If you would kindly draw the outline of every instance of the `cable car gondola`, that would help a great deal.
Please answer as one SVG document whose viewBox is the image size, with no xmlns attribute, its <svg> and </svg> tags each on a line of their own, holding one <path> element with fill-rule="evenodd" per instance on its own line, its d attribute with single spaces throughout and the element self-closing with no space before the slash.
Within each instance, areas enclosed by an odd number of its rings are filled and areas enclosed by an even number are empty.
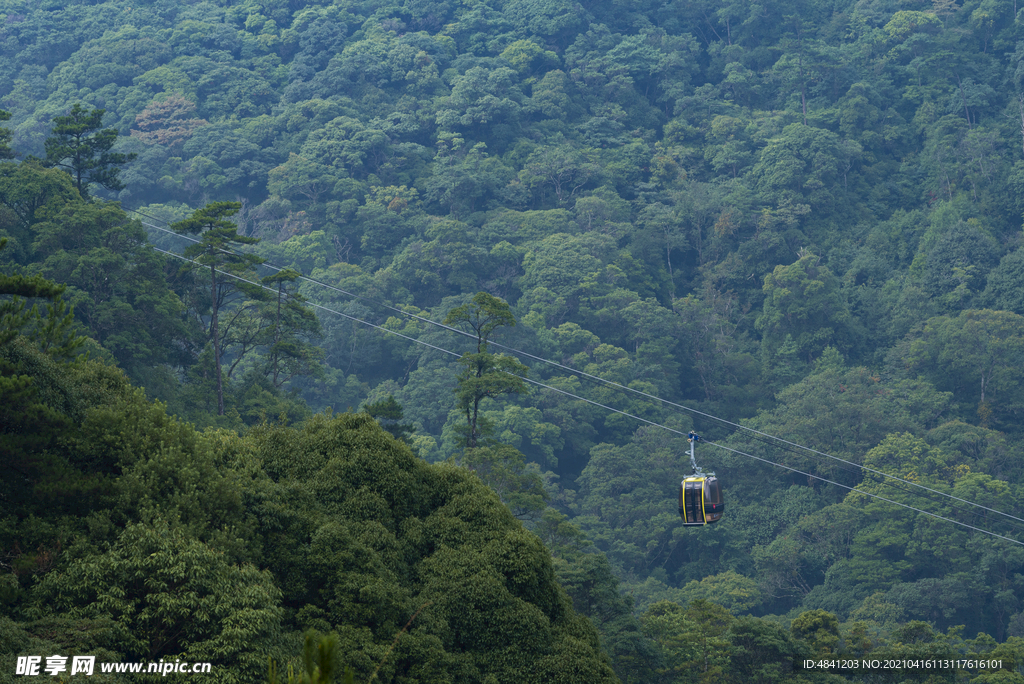
<svg viewBox="0 0 1024 684">
<path fill-rule="evenodd" d="M 685 526 L 701 526 L 719 521 L 724 513 L 724 506 L 721 486 L 714 473 L 704 474 L 696 464 L 693 446 L 702 439 L 692 430 L 688 436 L 691 463 L 695 474 L 686 478 L 680 483 L 679 498 L 679 513 Z"/>
</svg>

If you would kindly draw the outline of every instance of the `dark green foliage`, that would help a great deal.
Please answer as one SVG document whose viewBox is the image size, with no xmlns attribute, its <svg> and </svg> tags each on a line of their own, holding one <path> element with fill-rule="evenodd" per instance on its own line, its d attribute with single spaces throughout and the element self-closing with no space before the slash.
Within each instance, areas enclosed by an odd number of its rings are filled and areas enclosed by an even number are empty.
<svg viewBox="0 0 1024 684">
<path fill-rule="evenodd" d="M 263 335 L 267 348 L 263 363 L 265 371 L 274 387 L 278 388 L 297 376 L 308 375 L 318 378 L 323 376 L 322 360 L 324 352 L 309 341 L 318 337 L 321 331 L 318 318 L 312 309 L 304 305 L 306 299 L 288 288 L 289 283 L 294 283 L 301 274 L 291 269 L 284 269 L 275 274 L 261 279 L 261 284 L 276 289 L 276 296 L 268 301 L 261 312 L 267 328 Z"/>
<path fill-rule="evenodd" d="M 209 300 L 210 311 L 208 332 L 213 349 L 214 373 L 216 386 L 217 414 L 224 415 L 224 396 L 222 362 L 222 350 L 231 326 L 220 329 L 220 311 L 228 301 L 239 294 L 245 294 L 251 297 L 266 298 L 263 290 L 251 282 L 255 266 L 264 260 L 256 255 L 232 251 L 239 245 L 256 244 L 260 240 L 237 234 L 237 225 L 229 220 L 242 206 L 235 202 L 220 202 L 211 204 L 195 212 L 186 219 L 172 225 L 172 229 L 178 232 L 201 236 L 200 241 L 187 248 L 184 255 L 193 259 L 193 269 L 208 267 L 210 275 Z"/>
<path fill-rule="evenodd" d="M 988 275 L 986 288 L 983 296 L 985 303 L 998 310 L 1007 310 L 1024 316 L 1024 300 L 1021 295 L 1024 291 L 1024 251 L 1018 249 L 1005 255 L 1000 262 Z"/>
<path fill-rule="evenodd" d="M 9 128 L 4 127 L 0 127 L 0 159 L 10 159 L 15 156 L 15 152 L 11 149 L 10 144 L 13 136 Z M 11 117 L 11 113 L 6 111 L 0 110 L 0 121 L 8 121 Z"/>
<path fill-rule="evenodd" d="M 550 560 L 539 539 L 522 528 L 496 498 L 468 471 L 450 466 L 427 466 L 379 429 L 369 416 L 346 414 L 333 419 L 318 415 L 300 431 L 266 426 L 253 434 L 253 445 L 281 490 L 301 482 L 312 496 L 307 540 L 289 539 L 296 553 L 282 556 L 281 577 L 300 572 L 305 581 L 284 596 L 285 605 L 298 609 L 297 619 L 314 619 L 337 630 L 357 676 L 367 677 L 384 654 L 367 637 L 384 644 L 395 638 L 407 620 L 423 606 L 411 630 L 400 635 L 393 655 L 382 664 L 381 676 L 390 677 L 416 667 L 417 650 L 433 651 L 441 670 L 531 681 L 547 681 L 527 665 L 553 653 L 564 653 L 570 661 L 550 667 L 554 677 L 597 655 L 597 636 L 572 610 L 566 596 L 556 584 Z M 598 658 L 595 667 L 600 679 L 611 675 Z M 297 556 L 302 543 L 310 544 L 311 555 Z"/>
<path fill-rule="evenodd" d="M 280 684 L 285 681 L 289 684 L 333 684 L 336 675 L 339 671 L 338 639 L 336 635 L 324 636 L 317 641 L 315 632 L 311 631 L 306 634 L 302 655 L 301 666 L 296 673 L 291 663 L 288 667 L 287 680 L 283 680 L 279 677 L 276 663 L 271 659 L 267 678 L 268 684 Z M 339 684 L 353 684 L 353 671 L 347 667 L 339 679 Z"/>
<path fill-rule="evenodd" d="M 221 553 L 168 527 L 133 525 L 121 532 L 112 548 L 97 557 L 70 563 L 63 573 L 50 574 L 35 591 L 39 601 L 72 618 L 111 618 L 115 623 L 115 640 L 126 658 L 157 660 L 165 656 L 178 656 L 193 662 L 217 659 L 225 667 L 219 678 L 223 681 L 243 681 L 261 674 L 264 662 L 259 653 L 273 647 L 280 630 L 279 590 L 274 586 L 270 575 L 249 565 L 231 566 Z"/>
<path fill-rule="evenodd" d="M 63 377 L 63 392 L 40 392 L 64 438 L 21 446 L 41 465 L 15 464 L 35 485 L 35 496 L 64 502 L 45 515 L 42 528 L 27 513 L 41 510 L 31 498 L 4 496 L 3 520 L 19 517 L 18 540 L 39 542 L 39 553 L 17 552 L 16 572 L 43 576 L 30 590 L 14 595 L 18 612 L 94 623 L 121 658 L 214 661 L 217 681 L 249 681 L 266 671 L 267 657 L 279 658 L 286 635 L 313 626 L 338 632 L 339 651 L 363 681 L 378 667 L 381 679 L 409 676 L 441 681 L 460 676 L 522 681 L 575 681 L 581 671 L 595 681 L 615 681 L 601 655 L 596 634 L 558 585 L 548 552 L 537 537 L 524 529 L 492 493 L 464 468 L 425 465 L 365 415 L 317 416 L 298 429 L 264 424 L 243 438 L 224 431 L 201 434 L 171 418 L 111 370 L 95 362 L 79 361 L 80 367 L 32 364 L 32 354 L 17 361 L 18 369 L 42 389 Z M 324 662 L 303 669 L 329 680 Z M 3 548 L 18 547 L 5 522 Z M 40 625 L 26 623 L 18 629 L 38 630 Z M 64 551 L 70 533 L 78 538 Z"/>
<path fill-rule="evenodd" d="M 486 419 L 481 420 L 480 410 L 483 401 L 509 395 L 519 395 L 527 392 L 527 386 L 523 379 L 528 369 L 515 358 L 505 355 L 496 355 L 487 351 L 489 339 L 498 327 L 514 326 L 516 322 L 507 303 L 483 291 L 473 296 L 472 302 L 451 310 L 444 320 L 444 325 L 470 329 L 477 342 L 477 353 L 466 352 L 459 360 L 462 369 L 455 392 L 459 410 L 465 415 L 467 421 L 464 446 L 472 449 L 482 445 L 490 431 Z"/>
<path fill-rule="evenodd" d="M 408 442 L 411 435 L 415 432 L 415 428 L 409 424 L 400 423 L 404 416 L 403 408 L 395 399 L 392 394 L 386 398 L 365 406 L 364 410 L 380 424 L 386 430 L 397 439 Z"/>
<path fill-rule="evenodd" d="M 381 662 L 380 681 L 601 680 L 591 634 L 554 627 L 547 600 L 507 557 L 532 559 L 545 552 L 495 532 L 446 552 L 427 546 L 471 536 L 485 509 L 516 525 L 498 499 L 547 543 L 577 606 L 593 620 L 616 673 L 626 681 L 818 681 L 768 662 L 805 650 L 843 653 L 940 643 L 963 654 L 1001 648 L 939 632 L 960 623 L 998 639 L 1023 630 L 1019 559 L 951 526 L 828 484 L 821 477 L 1012 535 L 999 516 L 963 511 L 868 477 L 849 464 L 735 435 L 642 397 L 494 352 L 492 340 L 857 463 L 867 463 L 1019 516 L 1020 449 L 1020 219 L 1024 182 L 1020 128 L 1024 33 L 1009 0 L 807 3 L 509 2 L 114 2 L 7 5 L 0 44 L 0 160 L 0 188 L 1 269 L 27 295 L 38 275 L 61 284 L 77 325 L 57 302 L 51 314 L 4 299 L 2 433 L 25 488 L 4 480 L 3 550 L 18 574 L 15 609 L 24 611 L 35 576 L 103 555 L 131 525 L 185 531 L 179 549 L 215 548 L 230 567 L 272 569 L 284 611 L 279 660 L 300 652 L 302 628 L 333 632 L 363 679 Z M 313 419 L 298 438 L 287 427 L 325 408 L 358 408 L 368 397 L 377 421 L 423 457 L 472 467 L 499 497 L 466 496 L 467 526 L 398 511 L 408 498 L 376 489 L 372 477 L 403 479 L 378 463 L 392 442 L 365 416 L 343 430 Z M 673 511 L 685 447 L 594 405 L 548 390 L 524 393 L 526 372 L 534 380 L 798 469 L 798 475 L 703 447 L 700 460 L 724 479 L 729 513 L 711 530 L 682 530 Z M 80 201 L 98 184 L 160 228 L 178 221 L 205 243 L 190 250 L 202 267 L 183 271 L 151 253 L 142 227 L 114 206 Z M 194 424 L 251 433 L 196 436 L 126 390 L 123 379 L 89 362 L 61 365 L 79 335 L 91 356 L 108 359 Z M 71 644 L 77 627 L 98 645 L 111 633 L 102 616 L 34 623 L 20 612 L 12 639 Z M 478 341 L 460 363 L 325 311 L 310 316 L 311 302 L 459 353 L 459 338 L 424 322 L 450 319 Z M 350 430 L 364 435 L 364 477 L 351 474 L 331 440 Z M 741 619 L 699 632 L 715 611 L 698 600 L 722 605 Z M 182 254 L 187 242 L 149 227 L 155 245 Z M 476 618 L 451 598 L 460 582 L 473 590 Z M 427 574 L 427 556 L 437 604 L 415 596 Z M 689 647 L 697 633 L 707 638 L 701 667 Z M 652 609 L 644 636 L 631 612 Z M 478 636 L 453 637 L 452 624 L 477 628 Z M 292 269 L 268 276 L 258 258 Z M 500 640 L 503 624 L 522 639 L 514 646 Z M 785 615 L 760 624 L 744 613 Z"/>
<path fill-rule="evenodd" d="M 87 109 L 76 103 L 66 115 L 54 117 L 52 135 L 46 141 L 46 165 L 62 167 L 70 173 L 81 196 L 87 199 L 89 185 L 96 184 L 112 191 L 122 190 L 125 186 L 120 180 L 120 166 L 134 160 L 137 155 L 112 152 L 117 136 L 117 130 L 113 128 L 101 129 L 105 109 Z"/>
<path fill-rule="evenodd" d="M 24 334 L 39 345 L 41 350 L 59 358 L 69 358 L 84 341 L 84 337 L 72 334 L 73 313 L 62 297 L 67 288 L 38 275 L 30 276 L 0 274 L 0 331 L 0 348 L 20 334 Z M 25 300 L 46 299 L 50 300 L 45 318 L 35 303 L 30 310 Z M 0 251 L 6 247 L 7 238 L 0 238 Z"/>
</svg>

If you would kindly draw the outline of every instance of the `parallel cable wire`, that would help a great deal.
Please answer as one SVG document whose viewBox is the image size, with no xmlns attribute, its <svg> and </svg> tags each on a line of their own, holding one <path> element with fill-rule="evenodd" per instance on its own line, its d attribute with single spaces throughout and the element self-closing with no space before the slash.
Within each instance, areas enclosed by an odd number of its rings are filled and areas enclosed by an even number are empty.
<svg viewBox="0 0 1024 684">
<path fill-rule="evenodd" d="M 793 453 L 793 448 L 803 450 L 879 476 L 987 511 L 1021 523 L 1024 519 L 1002 511 L 976 503 L 936 489 L 839 457 L 713 415 L 601 377 L 495 342 L 488 342 L 493 346 L 596 382 L 615 389 L 632 393 L 691 413 L 758 436 L 763 441 L 767 439 L 786 445 L 787 450 Z M 459 335 L 474 338 L 471 334 L 463 330 L 414 314 L 372 298 L 350 292 L 307 276 L 300 274 L 299 279 L 321 286 L 349 297 L 366 301 L 405 316 Z M 146 226 L 194 242 L 200 242 L 200 240 L 157 226 L 142 222 Z M 267 262 L 261 265 L 276 271 L 285 270 Z M 155 220 L 162 220 L 137 211 L 131 211 Z M 232 255 L 229 250 L 221 250 Z"/>
<path fill-rule="evenodd" d="M 853 487 L 821 477 L 713 442 L 705 442 L 711 445 L 732 453 L 812 478 L 870 497 L 984 534 L 1023 546 L 1024 542 L 978 527 Z M 535 380 L 520 378 L 528 383 L 636 420 L 681 436 L 686 436 L 686 433 L 625 411 L 611 407 Z M 324 306 L 307 302 L 317 308 L 430 348 L 460 359 L 460 354 L 406 335 Z M 226 276 L 272 292 L 277 292 L 274 288 L 225 271 L 220 272 Z M 156 251 L 191 263 L 195 261 L 173 252 L 150 246 Z"/>
</svg>

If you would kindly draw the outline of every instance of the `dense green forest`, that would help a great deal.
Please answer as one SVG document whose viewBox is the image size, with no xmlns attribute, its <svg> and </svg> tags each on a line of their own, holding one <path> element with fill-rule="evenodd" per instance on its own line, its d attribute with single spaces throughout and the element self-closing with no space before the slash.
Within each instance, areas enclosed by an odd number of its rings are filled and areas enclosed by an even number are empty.
<svg viewBox="0 0 1024 684">
<path fill-rule="evenodd" d="M 798 671 L 793 660 L 812 655 L 998 653 L 1010 671 L 945 675 L 948 681 L 1011 682 L 1024 671 L 1024 460 L 1024 19 L 1015 0 L 697 0 L 590 2 L 567 0 L 264 0 L 69 2 L 0 0 L 0 454 L 0 682 L 16 654 L 91 653 L 126 659 L 211 659 L 223 681 L 263 680 L 269 656 L 282 664 L 300 654 L 305 630 L 337 634 L 340 660 L 359 678 L 389 681 L 841 682 L 838 676 Z M 709 528 L 683 528 L 675 503 L 692 428 L 706 437 L 697 459 L 725 483 L 726 518 Z M 919 511 L 1011 538 L 1002 540 Z"/>
</svg>

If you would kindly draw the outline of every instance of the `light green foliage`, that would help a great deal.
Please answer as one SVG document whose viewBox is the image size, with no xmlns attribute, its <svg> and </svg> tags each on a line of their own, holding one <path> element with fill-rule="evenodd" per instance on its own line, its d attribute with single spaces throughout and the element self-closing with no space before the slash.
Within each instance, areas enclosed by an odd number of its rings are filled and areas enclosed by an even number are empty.
<svg viewBox="0 0 1024 684">
<path fill-rule="evenodd" d="M 390 285 L 400 293 L 403 287 L 406 292 L 415 293 L 414 300 L 419 306 L 435 306 L 445 297 L 469 292 L 477 286 L 488 265 L 488 252 L 471 244 L 467 225 L 453 220 L 435 219 L 426 226 L 423 239 L 412 240 L 378 276 L 382 282 Z"/>
<path fill-rule="evenodd" d="M 338 639 L 336 635 L 324 636 L 317 643 L 314 631 L 306 633 L 302 656 L 301 666 L 297 673 L 290 662 L 287 673 L 287 684 L 332 684 L 338 671 Z M 267 679 L 269 684 L 281 684 L 276 663 L 271 659 Z M 351 668 L 346 668 L 340 679 L 339 684 L 353 684 L 353 673 Z"/>
<path fill-rule="evenodd" d="M 560 435 L 561 431 L 556 425 L 543 421 L 543 412 L 536 408 L 525 408 L 517 406 L 506 406 L 500 414 L 496 413 L 487 416 L 493 425 L 496 439 L 520 450 L 529 458 L 538 463 L 542 463 L 551 468 L 557 467 L 558 463 L 554 454 L 565 444 Z"/>
<path fill-rule="evenodd" d="M 302 274 L 311 274 L 313 270 L 317 268 L 322 269 L 327 267 L 333 248 L 324 231 L 312 231 L 305 235 L 296 235 L 281 243 L 275 244 L 268 242 L 261 243 L 257 251 L 275 265 L 295 269 Z"/>
<path fill-rule="evenodd" d="M 526 242 L 533 242 L 556 234 L 569 232 L 571 225 L 570 213 L 562 208 L 542 211 L 528 211 L 524 212 L 504 211 L 491 218 L 481 229 L 481 237 L 495 243 L 504 240 L 516 245 Z"/>
<path fill-rule="evenodd" d="M 850 313 L 840 292 L 838 280 L 827 266 L 823 265 L 820 258 L 812 254 L 806 254 L 789 266 L 777 266 L 771 274 L 765 277 L 763 289 L 765 296 L 763 312 L 757 319 L 757 328 L 763 332 L 762 345 L 762 362 L 768 375 L 779 372 L 773 366 L 783 361 L 788 346 L 792 346 L 793 361 L 807 363 L 811 361 L 827 346 L 833 345 L 847 350 L 853 342 L 849 327 Z"/>
<path fill-rule="evenodd" d="M 519 178 L 523 185 L 536 191 L 547 193 L 553 193 L 558 205 L 565 205 L 599 175 L 600 168 L 593 160 L 593 151 L 586 149 L 576 149 L 566 144 L 546 146 L 530 156 Z"/>
<path fill-rule="evenodd" d="M 925 12 L 904 10 L 895 13 L 888 23 L 882 28 L 894 41 L 902 41 L 915 32 L 934 32 L 938 30 L 941 22 L 934 14 Z"/>
<path fill-rule="evenodd" d="M 220 553 L 167 527 L 128 526 L 108 552 L 70 564 L 65 573 L 49 575 L 36 591 L 40 598 L 71 617 L 109 617 L 116 620 L 115 637 L 126 656 L 156 660 L 170 655 L 190 662 L 216 660 L 223 666 L 213 676 L 224 682 L 244 681 L 262 672 L 264 663 L 258 651 L 272 647 L 280 629 L 279 591 L 268 574 L 249 565 L 239 566 L 229 565 Z"/>
<path fill-rule="evenodd" d="M 524 289 L 535 292 L 542 288 L 560 297 L 576 299 L 597 290 L 616 275 L 614 267 L 604 266 L 603 259 L 609 257 L 615 243 L 608 236 L 598 235 L 573 236 L 557 233 L 537 243 L 524 257 L 523 266 L 525 272 L 522 282 Z"/>
<path fill-rule="evenodd" d="M 859 145 L 844 144 L 839 137 L 829 131 L 797 124 L 789 124 L 778 137 L 771 138 L 761 152 L 759 161 L 752 169 L 757 188 L 763 197 L 781 205 L 806 201 L 812 206 L 816 207 L 822 204 L 830 205 L 844 179 L 841 169 L 851 164 L 859 154 Z"/>
<path fill-rule="evenodd" d="M 685 609 L 677 604 L 667 601 L 658 602 L 650 607 L 641 618 L 645 631 L 659 644 L 665 663 L 664 672 L 672 682 L 695 681 L 708 684 L 721 678 L 729 668 L 732 646 L 725 634 L 735 618 L 722 607 L 702 599 L 696 599 Z"/>
<path fill-rule="evenodd" d="M 536 69 L 543 70 L 544 65 L 557 64 L 558 59 L 556 54 L 550 51 L 543 50 L 537 43 L 525 40 L 512 42 L 499 56 L 508 61 L 518 72 L 532 72 Z"/>
<path fill-rule="evenodd" d="M 786 681 L 794 673 L 796 656 L 799 655 L 799 645 L 784 628 L 775 623 L 760 620 L 747 616 L 742 616 L 729 625 L 728 636 L 732 646 L 731 661 L 732 668 L 738 677 L 761 684 Z"/>
<path fill-rule="evenodd" d="M 292 153 L 286 163 L 271 170 L 268 174 L 267 188 L 273 194 L 287 198 L 299 196 L 304 197 L 312 203 L 317 203 L 322 195 L 334 189 L 338 179 L 330 173 L 332 168 Z"/>
<path fill-rule="evenodd" d="M 756 582 L 733 571 L 728 571 L 720 574 L 706 577 L 698 582 L 694 580 L 682 587 L 682 595 L 690 601 L 703 599 L 722 606 L 733 613 L 742 613 L 747 612 L 761 603 L 760 590 Z"/>
<path fill-rule="evenodd" d="M 835 615 L 821 610 L 803 612 L 792 622 L 791 631 L 794 638 L 806 641 L 813 651 L 816 657 L 828 658 L 837 653 L 840 641 L 839 621 Z"/>
</svg>

